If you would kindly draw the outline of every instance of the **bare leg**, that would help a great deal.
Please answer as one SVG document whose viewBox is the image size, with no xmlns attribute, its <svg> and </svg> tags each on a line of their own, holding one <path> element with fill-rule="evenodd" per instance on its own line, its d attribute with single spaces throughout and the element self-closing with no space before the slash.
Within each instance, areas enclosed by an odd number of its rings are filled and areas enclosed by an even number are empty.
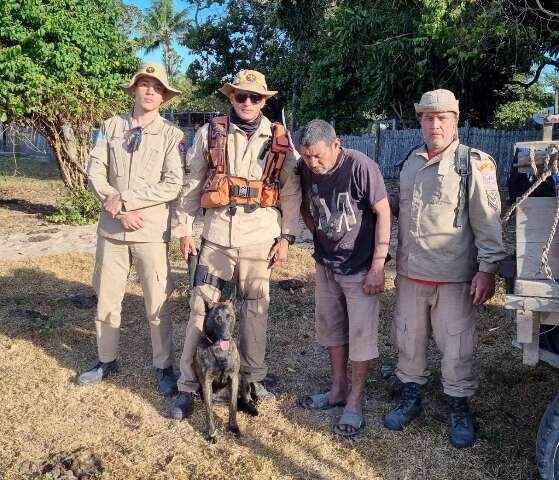
<svg viewBox="0 0 559 480">
<path fill-rule="evenodd" d="M 347 369 L 348 355 L 348 345 L 328 347 L 331 365 L 332 379 L 332 384 L 328 395 L 328 399 L 330 404 L 340 403 L 345 401 L 348 393 Z"/>
<path fill-rule="evenodd" d="M 347 397 L 344 411 L 362 414 L 363 395 L 368 373 L 368 361 L 352 361 L 352 380 L 351 389 Z M 355 431 L 354 427 L 347 425 L 339 425 L 339 429 L 343 431 L 350 432 Z"/>
</svg>

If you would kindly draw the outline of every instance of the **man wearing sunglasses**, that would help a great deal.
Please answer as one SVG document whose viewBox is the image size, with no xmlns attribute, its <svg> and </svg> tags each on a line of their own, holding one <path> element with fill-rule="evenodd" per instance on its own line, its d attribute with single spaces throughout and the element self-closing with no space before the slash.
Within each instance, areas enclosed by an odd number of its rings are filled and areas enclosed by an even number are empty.
<svg viewBox="0 0 559 480">
<path fill-rule="evenodd" d="M 164 68 L 160 64 L 144 64 L 128 84 L 121 85 L 134 100 L 133 113 L 112 117 L 102 125 L 96 144 L 91 153 L 88 169 L 89 185 L 104 206 L 99 222 L 96 260 L 93 282 L 98 298 L 96 325 L 98 361 L 94 367 L 78 376 L 77 383 L 84 385 L 97 384 L 117 368 L 117 357 L 121 318 L 121 306 L 132 261 L 135 266 L 143 290 L 146 313 L 150 327 L 154 364 L 160 392 L 164 397 L 176 393 L 176 379 L 173 372 L 173 354 L 171 320 L 165 304 L 171 289 L 169 281 L 168 244 L 170 237 L 171 209 L 170 204 L 177 196 L 183 184 L 183 169 L 181 163 L 181 152 L 185 151 L 182 131 L 159 115 L 159 107 L 181 92 L 169 86 Z"/>
<path fill-rule="evenodd" d="M 265 360 L 269 296 L 270 269 L 283 265 L 287 258 L 288 247 L 294 240 L 299 228 L 298 224 L 301 193 L 299 177 L 295 172 L 295 160 L 291 152 L 287 153 L 277 180 L 281 206 L 268 206 L 260 201 L 264 186 L 259 184 L 265 175 L 268 155 L 273 149 L 276 127 L 261 112 L 267 100 L 278 92 L 268 90 L 264 75 L 254 70 L 241 70 L 231 83 L 226 83 L 220 90 L 229 100 L 232 106 L 230 116 L 221 119 L 221 129 L 217 128 L 216 119 L 199 130 L 184 162 L 190 171 L 178 201 L 177 218 L 174 235 L 180 238 L 180 246 L 185 259 L 198 253 L 192 234 L 193 220 L 201 206 L 207 205 L 203 200 L 211 187 L 213 176 L 210 166 L 216 140 L 209 138 L 226 137 L 220 144 L 225 150 L 225 177 L 229 177 L 231 201 L 205 208 L 202 241 L 184 346 L 180 363 L 181 376 L 178 382 L 179 396 L 172 411 L 174 419 L 183 419 L 192 413 L 192 395 L 199 387 L 193 366 L 194 353 L 202 332 L 205 313 L 204 300 L 219 301 L 222 284 L 235 278 L 242 301 L 239 324 L 240 340 L 241 373 L 251 386 L 252 392 L 259 400 L 274 398 L 262 383 L 267 373 Z M 245 181 L 245 187 L 233 184 Z"/>
</svg>

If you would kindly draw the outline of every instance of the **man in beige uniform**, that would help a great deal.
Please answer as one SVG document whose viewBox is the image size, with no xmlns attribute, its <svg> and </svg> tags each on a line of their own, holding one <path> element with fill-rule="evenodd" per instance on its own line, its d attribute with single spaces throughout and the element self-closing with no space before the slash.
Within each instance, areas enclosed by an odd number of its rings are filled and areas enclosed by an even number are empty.
<svg viewBox="0 0 559 480">
<path fill-rule="evenodd" d="M 145 64 L 124 88 L 135 100 L 133 112 L 108 119 L 101 127 L 100 136 L 91 153 L 88 169 L 89 185 L 96 195 L 104 204 L 99 223 L 96 261 L 93 283 L 98 296 L 96 327 L 99 361 L 93 368 L 78 377 L 78 384 L 96 384 L 117 368 L 117 355 L 122 301 L 131 264 L 134 260 L 144 294 L 146 312 L 150 326 L 154 365 L 161 395 L 170 396 L 176 392 L 176 379 L 173 373 L 173 354 L 171 320 L 165 306 L 171 287 L 169 282 L 168 243 L 170 239 L 171 203 L 179 194 L 183 181 L 183 169 L 181 163 L 181 150 L 185 151 L 182 131 L 159 115 L 160 104 L 181 93 L 169 86 L 163 67 L 157 64 Z"/>
<path fill-rule="evenodd" d="M 261 382 L 268 372 L 264 360 L 266 348 L 266 334 L 268 314 L 270 269 L 283 263 L 287 258 L 288 245 L 292 243 L 299 228 L 298 224 L 301 193 L 299 177 L 295 172 L 296 161 L 289 153 L 279 175 L 281 211 L 277 208 L 234 205 L 205 209 L 202 243 L 197 271 L 204 271 L 207 277 L 195 286 L 190 304 L 190 313 L 180 365 L 181 375 L 178 384 L 179 394 L 171 415 L 177 419 L 183 419 L 192 413 L 192 395 L 199 387 L 193 367 L 193 357 L 202 331 L 205 312 L 204 300 L 217 301 L 220 297 L 219 281 L 230 281 L 236 273 L 242 304 L 239 323 L 240 339 L 241 371 L 259 398 L 271 398 Z M 272 124 L 261 112 L 266 100 L 278 92 L 267 90 L 264 75 L 254 70 L 241 70 L 232 81 L 219 90 L 228 97 L 232 105 L 227 141 L 227 174 L 251 180 L 258 180 L 262 178 L 266 155 L 272 135 Z M 198 131 L 185 162 L 190 171 L 178 202 L 177 219 L 174 235 L 181 238 L 181 249 L 186 260 L 197 252 L 192 235 L 193 220 L 201 205 L 202 188 L 208 176 L 208 124 Z"/>
<path fill-rule="evenodd" d="M 500 220 L 500 201 L 497 182 L 495 161 L 484 152 L 459 145 L 457 130 L 459 107 L 453 93 L 447 90 L 436 90 L 424 94 L 415 108 L 419 115 L 425 144 L 412 152 L 403 163 L 400 176 L 399 221 L 397 260 L 397 301 L 395 321 L 399 357 L 396 374 L 404 384 L 401 397 L 396 406 L 385 418 L 384 425 L 391 430 L 400 430 L 421 412 L 421 386 L 427 382 L 426 349 L 431 331 L 442 354 L 441 366 L 443 387 L 448 399 L 450 442 L 457 448 L 467 447 L 475 441 L 474 424 L 467 400 L 478 388 L 478 376 L 474 368 L 474 349 L 476 342 L 474 305 L 482 304 L 494 295 L 498 262 L 505 257 Z"/>
</svg>

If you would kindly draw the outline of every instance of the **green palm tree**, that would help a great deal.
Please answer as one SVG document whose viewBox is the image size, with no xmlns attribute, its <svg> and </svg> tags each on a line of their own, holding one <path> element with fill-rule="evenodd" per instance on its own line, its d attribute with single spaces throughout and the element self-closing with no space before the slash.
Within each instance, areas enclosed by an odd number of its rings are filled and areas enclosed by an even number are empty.
<svg viewBox="0 0 559 480">
<path fill-rule="evenodd" d="M 174 0 L 152 0 L 152 4 L 146 11 L 142 22 L 139 27 L 140 38 L 139 43 L 146 53 L 154 51 L 161 47 L 163 52 L 163 63 L 169 78 L 173 78 L 178 71 L 182 60 L 178 54 L 172 49 L 171 45 L 177 38 L 183 36 L 191 26 L 191 22 L 188 18 L 189 9 L 184 9 L 175 13 Z"/>
</svg>

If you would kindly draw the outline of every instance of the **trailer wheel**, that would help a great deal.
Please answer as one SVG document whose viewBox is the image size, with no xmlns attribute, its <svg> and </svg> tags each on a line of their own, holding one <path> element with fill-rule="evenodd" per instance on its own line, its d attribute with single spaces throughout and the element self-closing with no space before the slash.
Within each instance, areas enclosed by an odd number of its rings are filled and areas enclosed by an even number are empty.
<svg viewBox="0 0 559 480">
<path fill-rule="evenodd" d="M 548 406 L 540 423 L 537 438 L 537 465 L 541 480 L 559 480 L 559 396 L 558 394 Z"/>
</svg>

